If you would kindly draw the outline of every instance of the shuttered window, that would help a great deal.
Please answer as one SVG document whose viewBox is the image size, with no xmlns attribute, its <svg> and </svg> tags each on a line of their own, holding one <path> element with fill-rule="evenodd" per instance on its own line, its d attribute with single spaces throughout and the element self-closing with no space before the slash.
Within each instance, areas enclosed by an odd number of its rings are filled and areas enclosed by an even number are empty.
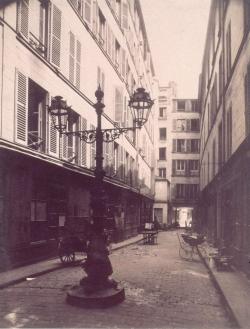
<svg viewBox="0 0 250 329">
<path fill-rule="evenodd" d="M 59 154 L 59 141 L 58 143 L 59 138 L 59 134 L 55 128 L 52 119 L 50 115 L 49 118 L 49 154 L 58 156 Z"/>
<path fill-rule="evenodd" d="M 61 151 L 61 157 L 65 160 L 69 159 L 68 158 L 68 139 L 67 135 L 63 134 L 60 139 Z"/>
<path fill-rule="evenodd" d="M 87 146 L 86 142 L 82 140 L 81 143 L 81 165 L 85 167 L 87 166 Z M 82 118 L 81 123 L 81 130 L 87 130 L 87 120 L 84 118 Z"/>
<path fill-rule="evenodd" d="M 71 83 L 74 83 L 75 69 L 75 37 L 73 33 L 71 31 L 70 33 L 70 39 L 69 56 L 69 79 Z"/>
<path fill-rule="evenodd" d="M 124 29 L 128 29 L 128 6 L 126 1 L 123 1 L 122 6 L 122 28 Z"/>
<path fill-rule="evenodd" d="M 84 3 L 84 20 L 89 24 L 91 24 L 91 11 L 92 1 L 90 0 L 85 0 Z"/>
<path fill-rule="evenodd" d="M 62 15 L 60 10 L 54 5 L 53 4 L 52 11 L 52 19 L 51 26 L 52 24 L 51 31 L 51 62 L 58 67 L 60 67 L 61 46 L 61 17 Z"/>
<path fill-rule="evenodd" d="M 58 155 L 58 134 L 55 128 L 54 127 L 51 117 L 50 116 L 49 133 L 49 153 L 53 155 Z"/>
<path fill-rule="evenodd" d="M 121 73 L 124 78 L 125 78 L 126 70 L 126 54 L 124 49 L 122 49 L 121 52 Z"/>
<path fill-rule="evenodd" d="M 16 70 L 16 141 L 22 144 L 27 144 L 27 117 L 28 97 L 28 80 L 26 76 L 20 72 Z"/>
<path fill-rule="evenodd" d="M 80 89 L 81 77 L 81 44 L 77 39 L 76 48 L 76 81 L 75 83 L 77 88 Z"/>
<path fill-rule="evenodd" d="M 122 122 L 123 106 L 123 100 L 122 89 L 117 87 L 116 89 L 115 87 L 115 121 L 120 123 Z"/>
<path fill-rule="evenodd" d="M 112 33 L 111 29 L 109 25 L 107 25 L 107 52 L 110 58 L 111 58 L 112 54 Z"/>
<path fill-rule="evenodd" d="M 80 89 L 81 77 L 81 45 L 80 41 L 76 39 L 75 35 L 70 31 L 69 36 L 69 79 L 71 83 L 75 85 L 78 89 Z"/>
<path fill-rule="evenodd" d="M 19 2 L 18 13 L 18 30 L 22 35 L 24 37 L 27 39 L 29 38 L 29 0 L 22 0 Z"/>
<path fill-rule="evenodd" d="M 250 132 L 250 65 L 248 65 L 247 72 L 247 73 L 245 76 L 245 120 L 246 134 L 247 136 Z"/>
<path fill-rule="evenodd" d="M 92 24 L 92 30 L 94 34 L 97 34 L 98 30 L 98 23 L 99 9 L 97 3 L 97 1 L 95 0 L 93 2 L 93 7 Z"/>
</svg>

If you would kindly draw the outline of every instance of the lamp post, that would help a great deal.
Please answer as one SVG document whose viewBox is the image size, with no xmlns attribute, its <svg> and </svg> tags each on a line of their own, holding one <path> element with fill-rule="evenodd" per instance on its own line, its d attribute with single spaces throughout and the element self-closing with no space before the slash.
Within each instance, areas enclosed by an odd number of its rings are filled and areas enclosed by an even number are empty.
<svg viewBox="0 0 250 329">
<path fill-rule="evenodd" d="M 131 110 L 134 124 L 133 127 L 116 127 L 109 129 L 102 129 L 102 114 L 105 106 L 102 102 L 104 94 L 99 85 L 95 94 L 97 101 L 93 106 L 95 108 L 97 116 L 97 125 L 96 130 L 67 131 L 67 120 L 72 114 L 72 110 L 61 96 L 54 97 L 49 108 L 49 112 L 52 118 L 54 126 L 61 134 L 78 136 L 82 140 L 88 143 L 96 143 L 96 167 L 94 172 L 95 176 L 94 184 L 91 193 L 91 203 L 93 224 L 93 228 L 88 246 L 87 257 L 84 267 L 87 276 L 83 278 L 78 286 L 74 286 L 67 294 L 67 301 L 72 304 L 76 304 L 85 307 L 104 307 L 112 305 L 122 301 L 125 297 L 124 289 L 109 277 L 113 272 L 111 263 L 109 259 L 104 233 L 105 203 L 105 194 L 103 186 L 103 180 L 105 173 L 103 166 L 103 142 L 111 142 L 118 138 L 122 133 L 142 127 L 148 119 L 153 102 L 144 88 L 138 88 L 131 97 L 128 104 Z"/>
</svg>

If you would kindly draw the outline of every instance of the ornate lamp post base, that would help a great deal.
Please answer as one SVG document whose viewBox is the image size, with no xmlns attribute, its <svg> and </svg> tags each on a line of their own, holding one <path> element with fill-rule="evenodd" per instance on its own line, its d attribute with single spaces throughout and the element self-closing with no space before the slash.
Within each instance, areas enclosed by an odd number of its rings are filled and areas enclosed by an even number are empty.
<svg viewBox="0 0 250 329">
<path fill-rule="evenodd" d="M 118 285 L 115 287 L 110 286 L 94 292 L 90 294 L 85 292 L 87 291 L 83 285 L 77 285 L 79 286 L 74 286 L 68 291 L 66 300 L 69 304 L 85 308 L 104 308 L 112 306 L 117 304 L 121 302 L 125 299 L 125 292 L 123 288 Z"/>
</svg>

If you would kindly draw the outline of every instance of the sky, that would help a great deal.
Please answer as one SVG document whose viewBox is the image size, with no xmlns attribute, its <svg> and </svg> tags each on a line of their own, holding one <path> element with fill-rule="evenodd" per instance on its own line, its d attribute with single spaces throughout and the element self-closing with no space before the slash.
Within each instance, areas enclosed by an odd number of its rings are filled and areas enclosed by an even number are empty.
<svg viewBox="0 0 250 329">
<path fill-rule="evenodd" d="M 177 98 L 197 98 L 198 94 L 198 81 L 201 70 L 202 59 L 204 50 L 207 26 L 210 4 L 210 0 L 140 0 L 141 4 L 154 66 L 159 83 L 162 86 L 167 85 L 169 81 L 175 81 L 177 84 Z"/>
</svg>

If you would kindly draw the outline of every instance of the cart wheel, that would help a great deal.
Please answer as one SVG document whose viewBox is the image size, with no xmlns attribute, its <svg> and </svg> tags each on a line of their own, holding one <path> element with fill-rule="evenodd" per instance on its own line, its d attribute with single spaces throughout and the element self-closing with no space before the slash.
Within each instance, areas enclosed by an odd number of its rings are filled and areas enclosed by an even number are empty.
<svg viewBox="0 0 250 329">
<path fill-rule="evenodd" d="M 59 257 L 62 263 L 67 264 L 71 263 L 75 261 L 75 255 L 74 251 L 70 250 L 66 251 L 66 250 L 64 251 L 60 251 L 59 253 Z"/>
</svg>

